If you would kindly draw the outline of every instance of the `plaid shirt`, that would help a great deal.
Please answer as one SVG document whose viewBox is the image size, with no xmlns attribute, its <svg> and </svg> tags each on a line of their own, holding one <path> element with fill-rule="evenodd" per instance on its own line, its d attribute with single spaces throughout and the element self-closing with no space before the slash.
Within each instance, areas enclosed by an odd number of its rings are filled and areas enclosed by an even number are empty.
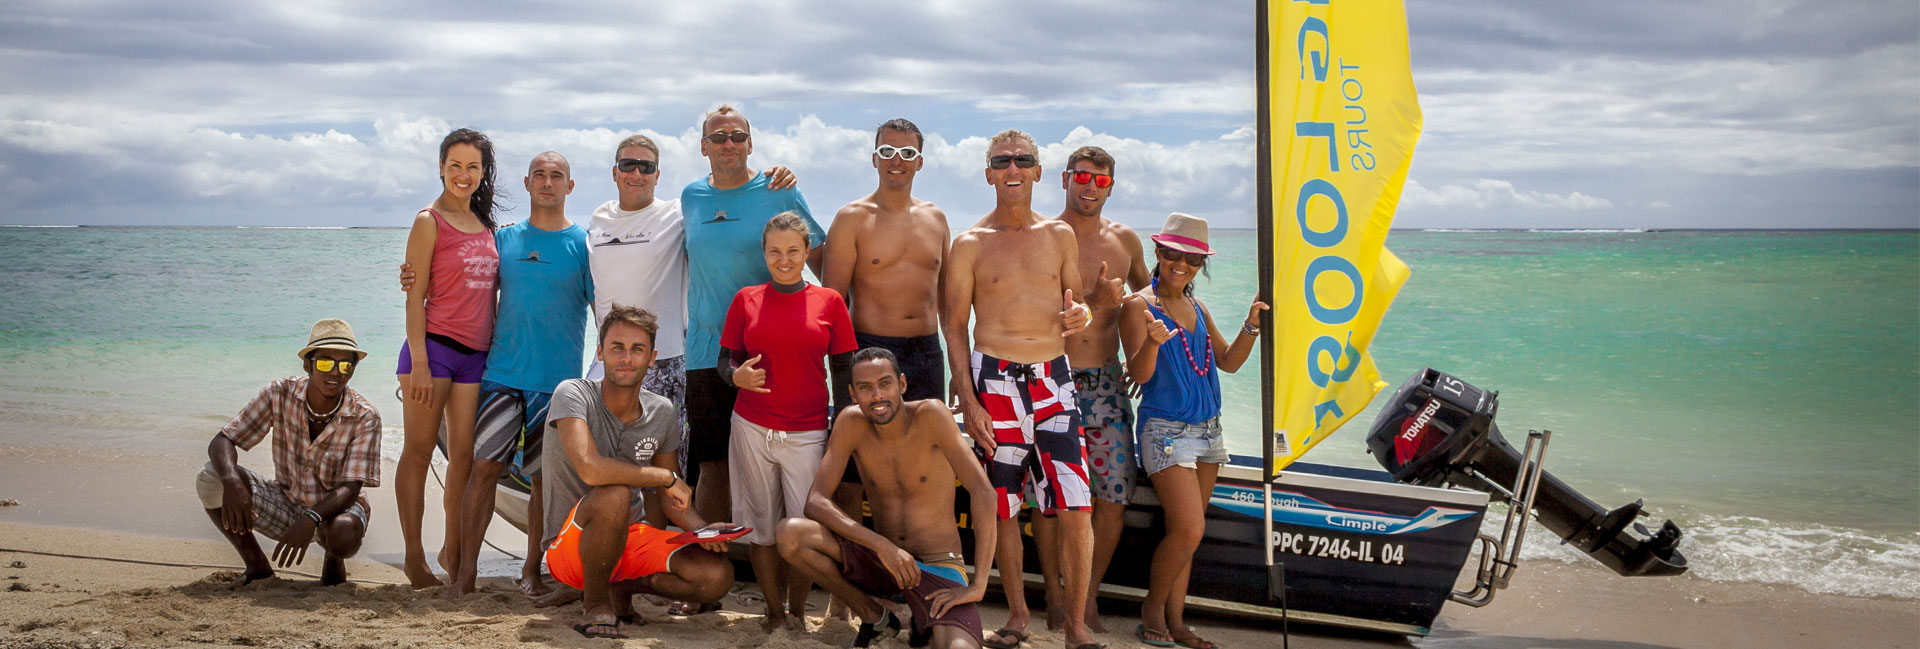
<svg viewBox="0 0 1920 649">
<path fill-rule="evenodd" d="M 290 499 L 307 507 L 315 506 L 327 492 L 347 482 L 360 481 L 363 488 L 380 485 L 381 422 L 378 411 L 357 392 L 349 388 L 342 397 L 346 400 L 331 423 L 310 443 L 306 418 L 306 395 L 309 378 L 291 377 L 270 382 L 221 432 L 243 451 L 252 449 L 271 432 L 275 432 L 273 448 L 276 482 L 283 487 Z M 357 500 L 364 509 L 368 503 L 363 495 Z"/>
</svg>

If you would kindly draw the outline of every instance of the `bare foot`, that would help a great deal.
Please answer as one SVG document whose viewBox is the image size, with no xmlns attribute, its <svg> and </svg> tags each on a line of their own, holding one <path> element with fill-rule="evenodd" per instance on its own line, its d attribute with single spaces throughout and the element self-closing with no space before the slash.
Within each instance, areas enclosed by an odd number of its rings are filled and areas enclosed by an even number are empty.
<svg viewBox="0 0 1920 649">
<path fill-rule="evenodd" d="M 437 555 L 436 562 L 443 571 L 451 577 L 456 573 L 452 560 L 449 555 L 450 547 L 444 546 Z"/>
<path fill-rule="evenodd" d="M 413 588 L 417 589 L 445 585 L 442 581 L 431 572 L 426 566 L 409 563 L 403 566 L 403 570 Z"/>
<path fill-rule="evenodd" d="M 583 595 L 581 591 L 569 587 L 553 589 L 544 595 L 533 598 L 533 606 L 537 608 L 552 607 L 572 603 L 580 600 Z"/>
<path fill-rule="evenodd" d="M 1091 600 L 1086 603 L 1083 621 L 1089 630 L 1095 633 L 1106 633 L 1107 631 L 1101 621 L 1096 602 Z"/>
<path fill-rule="evenodd" d="M 1066 610 L 1053 595 L 1049 594 L 1046 598 L 1046 623 L 1048 631 L 1057 631 L 1066 627 Z"/>
<path fill-rule="evenodd" d="M 849 621 L 852 617 L 852 612 L 850 608 L 839 600 L 838 597 L 831 597 L 823 619 L 832 619 L 844 621 Z"/>
<path fill-rule="evenodd" d="M 329 556 L 324 558 L 321 580 L 322 586 L 331 586 L 343 584 L 347 581 L 344 560 L 337 557 Z"/>
<path fill-rule="evenodd" d="M 243 586 L 260 580 L 274 577 L 277 573 L 269 567 L 263 571 L 248 571 L 242 574 L 237 582 L 233 583 L 232 586 Z"/>
<path fill-rule="evenodd" d="M 523 573 L 522 577 L 514 582 L 521 592 L 529 598 L 537 600 L 553 590 L 539 574 L 528 575 Z"/>
<path fill-rule="evenodd" d="M 761 623 L 761 628 L 764 633 L 771 634 L 780 629 L 784 628 L 791 631 L 791 626 L 787 617 L 783 616 L 766 616 Z"/>
</svg>

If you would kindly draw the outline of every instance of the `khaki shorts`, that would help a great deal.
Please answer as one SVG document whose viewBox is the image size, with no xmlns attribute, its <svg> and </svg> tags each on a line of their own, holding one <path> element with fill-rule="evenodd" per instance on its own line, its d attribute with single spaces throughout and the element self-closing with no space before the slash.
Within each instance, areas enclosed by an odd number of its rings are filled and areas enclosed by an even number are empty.
<svg viewBox="0 0 1920 649">
<path fill-rule="evenodd" d="M 252 494 L 253 530 L 274 540 L 280 541 L 297 517 L 305 517 L 306 506 L 291 501 L 279 483 L 268 481 L 245 467 L 235 466 L 249 482 Z M 221 509 L 224 499 L 224 488 L 211 463 L 207 463 L 196 478 L 196 491 L 204 509 Z M 368 518 L 367 509 L 358 501 L 340 514 L 358 517 L 364 531 Z M 315 525 L 315 540 L 325 538 L 330 527 L 326 525 Z"/>
<path fill-rule="evenodd" d="M 750 526 L 753 530 L 738 540 L 744 543 L 773 546 L 775 525 L 785 517 L 804 517 L 806 501 L 826 445 L 827 431 L 777 431 L 754 424 L 734 413 L 731 420 L 728 462 L 733 522 Z"/>
</svg>

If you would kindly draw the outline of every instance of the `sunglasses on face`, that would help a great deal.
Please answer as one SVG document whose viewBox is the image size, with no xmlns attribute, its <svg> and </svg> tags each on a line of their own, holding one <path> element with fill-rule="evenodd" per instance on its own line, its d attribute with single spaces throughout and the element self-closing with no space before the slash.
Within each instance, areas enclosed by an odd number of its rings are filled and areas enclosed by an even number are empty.
<svg viewBox="0 0 1920 649">
<path fill-rule="evenodd" d="M 1198 253 L 1192 253 L 1175 250 L 1164 246 L 1156 246 L 1158 256 L 1163 260 L 1171 262 L 1184 260 L 1189 266 L 1204 266 L 1209 256 Z"/>
<path fill-rule="evenodd" d="M 1037 163 L 1036 156 L 1028 154 L 1020 154 L 1018 155 L 1002 155 L 992 156 L 989 160 L 989 166 L 993 169 L 1005 169 L 1011 164 L 1023 169 L 1034 167 Z"/>
<path fill-rule="evenodd" d="M 875 148 L 873 154 L 884 160 L 891 160 L 897 157 L 904 161 L 912 161 L 920 157 L 920 151 L 916 148 L 911 146 L 897 147 L 886 145 L 882 145 Z"/>
<path fill-rule="evenodd" d="M 350 361 L 336 361 L 332 359 L 324 358 L 317 358 L 312 361 L 315 370 L 325 373 L 330 373 L 334 371 L 337 364 L 339 373 L 343 375 L 349 375 L 353 372 L 354 366 L 354 362 Z"/>
<path fill-rule="evenodd" d="M 620 172 L 625 173 L 632 173 L 636 171 L 642 174 L 652 174 L 656 172 L 658 168 L 657 162 L 648 160 L 628 158 L 621 158 L 614 167 Z"/>
<path fill-rule="evenodd" d="M 1101 174 L 1084 171 L 1076 171 L 1072 173 L 1072 180 L 1077 184 L 1086 184 L 1091 183 L 1100 188 L 1107 188 L 1112 186 L 1113 182 L 1113 178 L 1111 174 Z"/>
<path fill-rule="evenodd" d="M 735 131 L 731 132 L 717 132 L 707 135 L 705 139 L 714 144 L 722 144 L 730 140 L 735 143 L 744 143 L 749 139 L 750 135 L 747 131 Z"/>
</svg>

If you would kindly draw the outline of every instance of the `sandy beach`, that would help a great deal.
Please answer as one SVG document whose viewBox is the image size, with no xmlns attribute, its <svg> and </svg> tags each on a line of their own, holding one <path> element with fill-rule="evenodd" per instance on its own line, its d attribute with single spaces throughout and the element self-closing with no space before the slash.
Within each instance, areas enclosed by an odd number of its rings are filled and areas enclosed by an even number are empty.
<svg viewBox="0 0 1920 649">
<path fill-rule="evenodd" d="M 536 609 L 502 576 L 484 579 L 480 593 L 451 599 L 439 588 L 410 591 L 397 567 L 400 547 L 390 488 L 370 489 L 375 523 L 361 556 L 350 562 L 351 586 L 323 589 L 315 578 L 283 571 L 280 578 L 233 589 L 237 556 L 217 536 L 191 497 L 189 462 L 176 456 L 125 454 L 109 458 L 113 486 L 152 485 L 128 490 L 62 478 L 84 472 L 104 476 L 109 464 L 60 447 L 6 446 L 0 453 L 0 496 L 22 504 L 0 509 L 0 647 L 173 647 L 199 645 L 346 648 L 369 647 L 726 647 L 821 648 L 846 646 L 854 634 L 850 625 L 813 618 L 814 633 L 762 635 L 749 608 L 731 597 L 722 613 L 678 620 L 641 600 L 637 610 L 650 621 L 622 643 L 581 638 L 570 629 L 579 608 Z M 1593 565 L 1540 561 L 1525 564 L 1507 589 L 1483 610 L 1449 604 L 1429 637 L 1412 639 L 1294 626 L 1290 646 L 1328 648 L 1401 646 L 1498 649 L 1545 647 L 1588 649 L 1855 647 L 1920 647 L 1920 601 L 1816 595 L 1793 587 L 1715 582 L 1696 578 L 1624 579 Z M 1225 648 L 1280 647 L 1283 640 L 1278 623 L 1214 619 L 1193 615 L 1189 623 Z M 1131 612 L 1118 603 L 1100 640 L 1115 648 L 1145 646 L 1133 639 Z M 525 540 L 508 524 L 496 520 L 488 539 L 505 550 L 520 552 Z M 482 574 L 510 575 L 518 564 L 489 549 Z M 1063 647 L 1064 638 L 1036 623 L 1030 647 Z M 989 601 L 982 614 L 990 628 L 1005 620 L 1005 606 Z M 187 567 L 63 557 L 54 553 L 195 566 Z M 438 521 L 429 507 L 429 544 L 437 542 Z M 250 452 L 242 462 L 264 466 L 265 458 Z M 317 571 L 317 549 L 302 570 Z M 904 637 L 881 646 L 905 647 Z"/>
</svg>

